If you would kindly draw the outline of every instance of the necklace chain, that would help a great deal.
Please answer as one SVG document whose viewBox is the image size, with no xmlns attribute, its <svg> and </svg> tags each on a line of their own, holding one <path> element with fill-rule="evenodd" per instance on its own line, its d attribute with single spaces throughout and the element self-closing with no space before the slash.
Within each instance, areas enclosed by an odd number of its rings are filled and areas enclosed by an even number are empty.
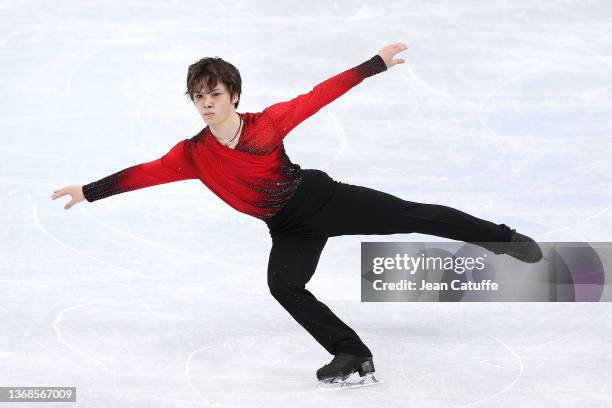
<svg viewBox="0 0 612 408">
<path fill-rule="evenodd" d="M 241 127 L 242 125 L 242 117 L 238 114 L 240 119 L 240 123 L 235 135 L 227 144 L 223 144 L 228 147 L 232 142 L 238 135 Z"/>
</svg>

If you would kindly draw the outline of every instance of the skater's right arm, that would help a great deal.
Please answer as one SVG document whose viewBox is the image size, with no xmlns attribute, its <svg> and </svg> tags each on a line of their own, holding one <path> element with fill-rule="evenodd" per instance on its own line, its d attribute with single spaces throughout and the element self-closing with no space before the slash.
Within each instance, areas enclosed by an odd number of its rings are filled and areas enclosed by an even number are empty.
<svg viewBox="0 0 612 408">
<path fill-rule="evenodd" d="M 63 207 L 67 209 L 84 200 L 91 202 L 117 194 L 153 186 L 182 180 L 199 178 L 191 157 L 192 140 L 186 139 L 177 143 L 170 151 L 160 158 L 155 160 L 130 167 L 83 186 L 77 185 L 68 186 L 55 190 L 51 198 L 55 199 L 68 194 L 72 199 Z"/>
</svg>

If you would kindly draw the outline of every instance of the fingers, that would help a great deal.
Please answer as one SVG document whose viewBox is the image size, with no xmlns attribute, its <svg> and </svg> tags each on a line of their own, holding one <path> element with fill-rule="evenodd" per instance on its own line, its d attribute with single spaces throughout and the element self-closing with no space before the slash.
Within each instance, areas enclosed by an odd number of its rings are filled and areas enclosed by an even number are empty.
<svg viewBox="0 0 612 408">
<path fill-rule="evenodd" d="M 382 49 L 379 53 L 385 62 L 388 68 L 389 68 L 397 64 L 401 64 L 407 62 L 403 59 L 394 59 L 393 57 L 400 52 L 404 51 L 409 48 L 405 43 L 399 43 L 389 44 Z"/>
<path fill-rule="evenodd" d="M 64 204 L 64 209 L 67 210 L 69 209 L 79 202 L 81 200 L 75 199 L 75 194 L 72 194 L 69 187 L 65 187 L 67 188 L 64 188 L 53 190 L 53 193 L 51 197 L 54 200 L 61 197 L 66 195 L 70 195 L 71 199 L 65 206 Z"/>
<path fill-rule="evenodd" d="M 394 55 L 405 50 L 409 48 L 406 44 L 402 43 L 395 43 L 397 44 L 393 44 L 390 46 L 393 51 L 393 53 Z"/>
<path fill-rule="evenodd" d="M 395 54 L 399 52 L 403 51 L 409 48 L 405 43 L 393 43 L 395 44 L 390 44 L 383 47 L 382 51 L 389 52 Z"/>
<path fill-rule="evenodd" d="M 60 190 L 54 190 L 54 194 L 52 194 L 51 198 L 54 200 L 67 194 L 69 193 L 67 191 L 63 189 L 58 189 Z"/>
</svg>

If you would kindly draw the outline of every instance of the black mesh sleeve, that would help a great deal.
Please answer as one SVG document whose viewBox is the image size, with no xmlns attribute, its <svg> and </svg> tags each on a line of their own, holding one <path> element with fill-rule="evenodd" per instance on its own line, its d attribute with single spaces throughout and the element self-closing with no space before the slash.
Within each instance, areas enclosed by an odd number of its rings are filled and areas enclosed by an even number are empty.
<svg viewBox="0 0 612 408">
<path fill-rule="evenodd" d="M 98 200 L 117 194 L 125 192 L 126 191 L 117 187 L 121 178 L 121 171 L 108 176 L 101 179 L 82 186 L 83 194 L 88 202 L 92 202 Z"/>
<path fill-rule="evenodd" d="M 365 78 L 382 72 L 387 70 L 387 67 L 384 61 L 380 55 L 376 54 L 375 56 L 359 65 L 354 68 Z"/>
</svg>

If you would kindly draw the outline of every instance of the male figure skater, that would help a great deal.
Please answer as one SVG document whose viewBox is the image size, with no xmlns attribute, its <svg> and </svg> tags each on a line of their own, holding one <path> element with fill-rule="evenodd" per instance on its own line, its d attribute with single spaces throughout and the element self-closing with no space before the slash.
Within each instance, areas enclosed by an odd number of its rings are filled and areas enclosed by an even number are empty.
<svg viewBox="0 0 612 408">
<path fill-rule="evenodd" d="M 313 274 L 328 238 L 343 235 L 370 234 L 422 233 L 478 244 L 498 254 L 507 254 L 525 262 L 537 262 L 543 257 L 536 242 L 503 224 L 495 224 L 444 205 L 411 202 L 377 190 L 336 181 L 323 171 L 315 169 L 304 169 L 290 160 L 285 151 L 283 140 L 293 128 L 370 76 L 377 74 L 405 61 L 393 57 L 408 48 L 404 43 L 384 46 L 373 58 L 317 84 L 313 89 L 290 100 L 274 104 L 257 113 L 237 113 L 241 92 L 241 79 L 238 69 L 221 58 L 203 58 L 190 66 L 187 75 L 187 93 L 207 126 L 194 136 L 178 142 L 161 158 L 130 167 L 83 186 L 74 185 L 55 190 L 52 199 L 69 194 L 72 200 L 65 205 L 65 210 L 84 200 L 91 202 L 116 194 L 179 180 L 198 179 L 231 207 L 266 223 L 272 239 L 268 268 L 268 286 L 273 297 L 335 358 L 316 372 L 320 382 L 341 382 L 357 371 L 365 379 L 375 383 L 372 353 L 356 333 L 304 287 Z"/>
</svg>

